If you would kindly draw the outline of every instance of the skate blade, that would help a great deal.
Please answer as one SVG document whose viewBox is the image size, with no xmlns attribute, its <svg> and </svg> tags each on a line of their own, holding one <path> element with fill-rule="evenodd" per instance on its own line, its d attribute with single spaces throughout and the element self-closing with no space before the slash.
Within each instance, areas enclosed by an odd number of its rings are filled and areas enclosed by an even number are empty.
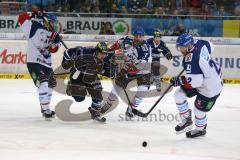
<svg viewBox="0 0 240 160">
<path fill-rule="evenodd" d="M 54 115 L 51 117 L 45 117 L 43 113 L 42 115 L 42 119 L 43 117 L 45 121 L 53 121 L 51 120 L 55 118 L 55 115 Z"/>
<path fill-rule="evenodd" d="M 45 121 L 52 121 L 52 118 L 48 118 L 44 117 Z"/>
<path fill-rule="evenodd" d="M 186 127 L 184 130 L 176 132 L 177 135 L 187 132 L 193 129 L 193 125 Z"/>
<path fill-rule="evenodd" d="M 97 118 L 93 119 L 94 121 L 102 123 L 106 123 L 106 118 L 104 117 L 100 117 L 102 118 Z"/>
</svg>

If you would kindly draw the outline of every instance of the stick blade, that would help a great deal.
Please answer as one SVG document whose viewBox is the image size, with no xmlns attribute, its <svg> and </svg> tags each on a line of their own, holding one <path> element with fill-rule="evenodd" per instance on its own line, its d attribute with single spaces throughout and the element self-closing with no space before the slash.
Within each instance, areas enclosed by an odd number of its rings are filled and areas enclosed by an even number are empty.
<svg viewBox="0 0 240 160">
<path fill-rule="evenodd" d="M 146 113 L 144 113 L 136 109 L 132 109 L 132 112 L 136 115 L 140 117 L 147 117 L 149 115 Z"/>
</svg>

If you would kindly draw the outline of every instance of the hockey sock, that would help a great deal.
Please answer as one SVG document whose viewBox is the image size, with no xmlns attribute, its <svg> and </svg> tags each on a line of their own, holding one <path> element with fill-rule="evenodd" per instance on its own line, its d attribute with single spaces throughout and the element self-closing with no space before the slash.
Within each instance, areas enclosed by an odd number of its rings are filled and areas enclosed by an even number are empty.
<svg viewBox="0 0 240 160">
<path fill-rule="evenodd" d="M 185 118 L 190 116 L 188 103 L 189 102 L 185 101 L 181 104 L 176 104 L 180 115 L 182 115 L 180 116 Z"/>
<path fill-rule="evenodd" d="M 112 105 L 117 99 L 117 95 L 120 94 L 123 89 L 120 87 L 116 85 L 115 85 L 108 97 L 106 101 L 106 102 L 109 106 L 113 106 Z"/>
<path fill-rule="evenodd" d="M 96 110 L 100 110 L 103 104 L 103 101 L 98 99 L 94 99 L 93 97 L 92 102 L 92 103 L 91 107 Z"/>
<path fill-rule="evenodd" d="M 134 105 L 131 107 L 138 107 L 142 101 L 144 96 L 145 95 L 147 90 L 148 90 L 148 86 L 144 85 L 139 85 L 141 86 L 138 86 L 137 90 L 138 88 L 138 90 L 132 101 L 132 105 Z"/>
<path fill-rule="evenodd" d="M 48 88 L 48 99 L 49 105 L 51 102 L 52 95 L 53 89 L 52 88 Z"/>
<path fill-rule="evenodd" d="M 46 110 L 49 109 L 49 105 L 48 90 L 48 82 L 44 82 L 40 83 L 38 90 L 39 98 L 40 105 L 42 109 L 42 110 Z"/>
<path fill-rule="evenodd" d="M 207 124 L 207 114 L 205 112 L 201 111 L 195 107 L 194 108 L 195 119 L 195 123 L 196 129 L 202 130 L 203 129 L 204 129 Z"/>
</svg>

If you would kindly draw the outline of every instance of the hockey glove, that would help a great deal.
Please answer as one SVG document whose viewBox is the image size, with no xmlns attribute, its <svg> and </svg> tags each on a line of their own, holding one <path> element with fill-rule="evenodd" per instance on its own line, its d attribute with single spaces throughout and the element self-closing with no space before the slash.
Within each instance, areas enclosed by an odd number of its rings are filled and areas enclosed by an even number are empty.
<svg viewBox="0 0 240 160">
<path fill-rule="evenodd" d="M 59 42 L 59 44 L 52 43 L 50 44 L 48 49 L 50 53 L 56 53 L 60 47 L 61 46 Z"/>
<path fill-rule="evenodd" d="M 180 86 L 182 86 L 186 89 L 192 89 L 192 86 L 191 85 L 185 76 L 180 76 L 182 77 L 173 77 L 170 79 L 170 83 L 175 87 Z"/>
<path fill-rule="evenodd" d="M 180 76 L 182 77 L 173 77 L 170 79 L 170 83 L 173 84 L 171 85 L 175 87 L 185 85 L 183 84 L 187 82 L 185 81 L 187 81 L 185 76 Z"/>
<path fill-rule="evenodd" d="M 167 60 L 171 60 L 173 56 L 172 55 L 169 51 L 165 56 Z"/>
<path fill-rule="evenodd" d="M 58 40 L 56 39 L 61 38 L 57 32 L 52 32 L 50 36 L 49 41 L 53 43 L 54 42 L 56 41 L 54 40 Z"/>
</svg>

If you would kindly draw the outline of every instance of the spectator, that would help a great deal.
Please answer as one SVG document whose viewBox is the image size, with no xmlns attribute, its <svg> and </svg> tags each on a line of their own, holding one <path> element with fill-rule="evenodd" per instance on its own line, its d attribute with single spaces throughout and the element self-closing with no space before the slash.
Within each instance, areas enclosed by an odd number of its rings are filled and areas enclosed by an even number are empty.
<svg viewBox="0 0 240 160">
<path fill-rule="evenodd" d="M 128 0 L 114 0 L 114 2 L 118 7 L 119 10 L 123 9 L 122 8 L 122 6 L 127 6 L 127 4 Z"/>
<path fill-rule="evenodd" d="M 89 3 L 85 3 L 81 5 L 80 6 L 80 13 L 91 13 L 91 7 Z"/>
<path fill-rule="evenodd" d="M 111 17 L 118 17 L 118 15 L 120 12 L 116 4 L 114 2 L 112 5 L 111 11 L 110 14 L 111 12 Z"/>
<path fill-rule="evenodd" d="M 122 14 L 128 14 L 128 11 L 126 6 L 122 6 L 121 11 Z"/>
<path fill-rule="evenodd" d="M 55 4 L 56 3 L 55 0 L 27 0 L 27 3 L 30 5 L 36 5 L 41 6 L 41 7 L 46 9 L 47 8 L 49 4 Z"/>
<path fill-rule="evenodd" d="M 155 8 L 155 14 L 160 15 L 165 15 L 166 14 L 163 8 L 164 7 L 157 7 L 159 8 Z"/>
<path fill-rule="evenodd" d="M 236 6 L 238 7 L 235 7 L 234 12 L 234 16 L 240 16 L 240 6 Z"/>
<path fill-rule="evenodd" d="M 166 0 L 165 3 L 164 8 L 165 6 L 165 12 L 166 12 L 170 13 L 173 8 L 172 0 Z"/>
<path fill-rule="evenodd" d="M 103 35 L 115 35 L 114 30 L 113 32 L 112 24 L 110 22 L 106 22 L 101 28 L 100 33 L 98 34 Z"/>
<path fill-rule="evenodd" d="M 155 0 L 147 0 L 146 7 L 148 9 L 148 13 L 151 14 L 153 14 L 154 10 L 154 7 L 160 6 L 158 5 L 157 4 Z M 160 3 L 159 2 L 159 4 L 160 4 Z"/>
<path fill-rule="evenodd" d="M 177 26 L 175 27 L 171 36 L 177 36 L 181 35 L 181 34 L 186 32 L 185 29 L 184 25 L 182 24 L 177 24 L 179 25 L 175 25 Z"/>
<path fill-rule="evenodd" d="M 186 14 L 191 15 L 199 15 L 200 14 L 198 9 L 197 11 L 195 8 L 191 7 L 188 9 L 188 13 Z"/>
<path fill-rule="evenodd" d="M 70 2 L 68 3 L 64 3 L 64 5 L 62 5 L 62 10 L 68 10 L 68 7 L 66 7 L 67 4 L 69 7 L 69 11 L 75 12 L 79 11 L 80 5 L 82 1 L 78 2 L 78 0 L 67 0 Z"/>
<path fill-rule="evenodd" d="M 97 5 L 92 8 L 92 13 L 100 13 L 99 5 Z"/>
<path fill-rule="evenodd" d="M 208 17 L 213 15 L 214 14 L 213 10 L 213 6 L 215 5 L 209 4 L 205 5 L 207 4 L 203 5 L 203 9 L 201 15 L 203 15 L 205 20 L 206 19 L 208 18 Z"/>
<path fill-rule="evenodd" d="M 144 6 L 144 2 L 141 0 L 128 0 L 128 6 L 129 12 L 133 13 L 137 13 L 141 12 L 142 7 Z"/>
<path fill-rule="evenodd" d="M 153 9 L 154 5 L 154 1 L 152 0 L 147 0 L 146 7 L 149 9 Z"/>
<path fill-rule="evenodd" d="M 188 7 L 191 7 L 195 9 L 199 9 L 202 8 L 202 0 L 187 0 Z"/>
<path fill-rule="evenodd" d="M 147 7 L 143 7 L 141 10 L 141 14 L 148 14 L 148 8 Z"/>
<path fill-rule="evenodd" d="M 214 14 L 214 16 L 229 16 L 230 14 L 225 11 L 225 8 L 222 4 L 219 8 L 219 10 L 217 10 Z"/>
<path fill-rule="evenodd" d="M 100 5 L 99 4 L 99 0 L 89 0 L 87 1 L 91 7 L 96 6 Z"/>
<path fill-rule="evenodd" d="M 207 10 L 211 16 L 212 15 L 213 15 L 217 8 L 216 6 L 216 2 L 213 0 L 204 0 L 203 2 L 203 6 L 202 6 L 204 10 Z"/>
<path fill-rule="evenodd" d="M 175 0 L 176 8 L 176 9 L 181 10 L 183 9 L 183 0 Z"/>
<path fill-rule="evenodd" d="M 112 5 L 114 2 L 114 0 L 104 0 L 106 1 L 101 1 L 101 3 L 99 3 L 99 7 L 101 12 L 104 13 L 110 13 L 112 6 Z"/>
</svg>

